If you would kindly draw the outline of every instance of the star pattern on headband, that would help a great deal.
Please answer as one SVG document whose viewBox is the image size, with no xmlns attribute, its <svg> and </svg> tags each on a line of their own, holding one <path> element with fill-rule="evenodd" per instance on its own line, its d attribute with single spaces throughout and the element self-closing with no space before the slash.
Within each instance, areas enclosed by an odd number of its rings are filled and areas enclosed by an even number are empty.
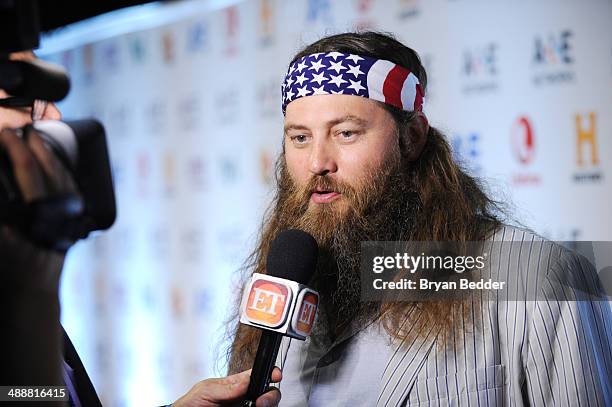
<svg viewBox="0 0 612 407">
<path fill-rule="evenodd" d="M 331 70 L 333 69 L 337 74 L 341 72 L 343 70 L 347 69 L 347 68 L 343 66 L 341 61 L 339 62 L 331 62 L 331 64 L 329 68 Z"/>
<path fill-rule="evenodd" d="M 318 60 L 320 61 L 315 61 L 311 64 L 310 69 L 314 71 L 314 72 L 318 72 L 320 69 L 325 68 L 325 65 L 322 64 L 322 61 Z"/>
<path fill-rule="evenodd" d="M 365 73 L 360 70 L 358 65 L 353 66 L 349 65 L 348 64 L 348 69 L 347 74 L 351 74 L 354 75 L 355 78 L 358 78 L 359 75 L 363 75 Z"/>
<path fill-rule="evenodd" d="M 338 59 L 336 58 L 343 56 L 343 54 L 339 52 L 334 51 L 327 54 L 335 61 Z"/>
<path fill-rule="evenodd" d="M 333 75 L 333 74 L 329 76 L 331 77 L 330 82 L 331 83 L 335 84 L 337 87 L 338 89 L 343 83 L 347 83 L 347 81 L 342 78 L 342 75 Z"/>
<path fill-rule="evenodd" d="M 304 87 L 298 88 L 297 91 L 297 96 L 300 97 L 307 96 L 313 90 L 309 90 L 305 85 Z"/>
<path fill-rule="evenodd" d="M 327 94 L 330 93 L 324 90 L 324 86 L 321 86 L 317 88 L 315 87 L 313 87 L 313 95 Z"/>
<path fill-rule="evenodd" d="M 360 81 L 356 81 L 350 80 L 351 85 L 348 86 L 349 89 L 353 89 L 358 93 L 366 88 L 361 85 Z"/>
<path fill-rule="evenodd" d="M 303 63 L 299 63 L 296 69 L 297 72 L 303 72 L 301 71 L 307 67 L 307 65 Z"/>
<path fill-rule="evenodd" d="M 297 76 L 295 80 L 296 84 L 297 84 L 301 86 L 303 83 L 303 82 L 307 80 L 306 74 L 304 73 L 300 74 L 302 75 Z"/>
<path fill-rule="evenodd" d="M 325 77 L 325 72 L 320 72 L 322 73 L 314 74 L 313 77 L 313 81 L 318 83 L 320 86 L 322 82 L 330 79 Z"/>
<path fill-rule="evenodd" d="M 310 95 L 331 94 L 353 94 L 359 96 L 367 96 L 366 79 L 366 74 L 372 63 L 357 55 L 345 54 L 336 51 L 327 53 L 317 53 L 308 55 L 299 60 L 289 68 L 284 82 L 281 88 L 284 105 L 297 98 Z"/>
</svg>

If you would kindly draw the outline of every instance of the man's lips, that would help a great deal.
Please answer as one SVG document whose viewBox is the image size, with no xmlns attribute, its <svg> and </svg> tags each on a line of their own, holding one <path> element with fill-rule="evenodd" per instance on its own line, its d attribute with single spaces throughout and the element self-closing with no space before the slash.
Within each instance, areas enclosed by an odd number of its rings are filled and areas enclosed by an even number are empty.
<svg viewBox="0 0 612 407">
<path fill-rule="evenodd" d="M 341 194 L 337 192 L 333 191 L 314 191 L 311 195 L 311 200 L 314 202 L 318 204 L 322 204 L 329 203 L 339 198 Z"/>
</svg>

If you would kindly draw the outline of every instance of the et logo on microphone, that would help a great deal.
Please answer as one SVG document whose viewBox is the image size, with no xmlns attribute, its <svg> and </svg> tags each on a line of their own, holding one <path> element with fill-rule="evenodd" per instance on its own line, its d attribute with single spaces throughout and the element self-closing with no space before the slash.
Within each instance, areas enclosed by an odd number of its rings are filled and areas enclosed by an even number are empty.
<svg viewBox="0 0 612 407">
<path fill-rule="evenodd" d="M 253 323 L 275 328 L 283 324 L 289 307 L 287 306 L 291 301 L 291 289 L 281 282 L 271 281 L 267 279 L 255 279 L 251 285 L 245 311 L 246 317 Z"/>
<path fill-rule="evenodd" d="M 302 290 L 298 296 L 297 303 L 299 307 L 293 316 L 292 325 L 293 331 L 303 336 L 309 336 L 312 330 L 314 323 L 319 299 L 317 293 L 312 290 L 305 288 L 307 289 Z"/>
<path fill-rule="evenodd" d="M 246 286 L 242 296 L 240 322 L 245 324 L 272 331 L 301 340 L 309 336 L 315 323 L 319 299 L 318 293 L 295 281 L 257 273 L 255 272 Z"/>
</svg>

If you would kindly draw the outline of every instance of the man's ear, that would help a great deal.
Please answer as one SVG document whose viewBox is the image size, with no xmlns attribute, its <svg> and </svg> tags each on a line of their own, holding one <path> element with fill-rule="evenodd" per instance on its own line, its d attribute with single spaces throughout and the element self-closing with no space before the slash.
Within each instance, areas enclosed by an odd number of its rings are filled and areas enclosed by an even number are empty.
<svg viewBox="0 0 612 407">
<path fill-rule="evenodd" d="M 405 156 L 408 161 L 415 161 L 420 157 L 426 142 L 429 129 L 429 124 L 425 115 L 420 110 L 417 114 L 416 119 L 411 121 L 409 125 L 405 130 L 409 134 L 403 134 L 402 137 L 404 140 L 404 152 Z"/>
</svg>

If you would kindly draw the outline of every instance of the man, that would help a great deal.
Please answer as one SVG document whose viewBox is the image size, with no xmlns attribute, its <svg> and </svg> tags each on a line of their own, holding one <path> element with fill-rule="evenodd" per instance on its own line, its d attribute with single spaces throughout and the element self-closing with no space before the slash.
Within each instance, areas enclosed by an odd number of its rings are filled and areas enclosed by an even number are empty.
<svg viewBox="0 0 612 407">
<path fill-rule="evenodd" d="M 87 407 L 101 405 L 94 388 L 77 353 L 68 336 L 60 326 L 59 285 L 64 258 L 64 254 L 35 245 L 17 231 L 5 225 L 0 225 L 0 257 L 3 266 L 0 270 L 0 302 L 3 311 L 0 318 L 2 324 L 0 385 L 31 386 L 67 386 L 70 405 Z M 54 104 L 38 101 L 17 100 L 0 88 L 0 150 L 7 153 L 18 186 L 25 202 L 46 198 L 76 191 L 76 187 L 71 175 L 45 145 L 41 137 L 31 127 L 24 131 L 19 129 L 37 120 L 58 120 L 62 117 Z M 174 403 L 174 407 L 187 406 L 209 407 L 234 404 L 246 394 L 250 376 L 250 369 L 224 378 L 209 379 L 199 382 L 186 394 Z M 280 397 L 279 391 L 274 389 L 257 398 L 257 407 L 276 405 Z M 31 51 L 11 53 L 8 58 L 12 60 L 32 60 L 36 58 Z M 276 368 L 272 375 L 272 382 L 281 381 L 281 372 Z"/>
<path fill-rule="evenodd" d="M 429 125 L 422 108 L 428 79 L 416 52 L 387 35 L 371 32 L 332 35 L 311 44 L 293 58 L 283 84 L 284 148 L 278 162 L 278 190 L 247 271 L 265 273 L 265 256 L 271 240 L 283 229 L 300 228 L 312 234 L 320 245 L 320 259 L 311 285 L 321 293 L 321 305 L 315 332 L 306 342 L 284 340 L 276 363 L 283 369 L 281 406 L 335 406 L 466 405 L 482 406 L 521 405 L 595 406 L 612 405 L 611 321 L 609 304 L 601 299 L 598 279 L 579 257 L 552 242 L 547 242 L 527 230 L 503 225 L 500 206 L 486 195 L 475 179 L 466 174 L 453 160 L 445 136 Z M 511 280 L 525 282 L 516 296 L 427 301 L 361 302 L 360 249 L 361 241 L 495 241 L 500 252 L 491 253 L 490 269 L 507 270 Z M 229 353 L 231 373 L 251 367 L 258 341 L 258 330 L 238 325 Z M 563 282 L 579 281 L 587 294 L 554 280 L 560 274 Z"/>
</svg>

